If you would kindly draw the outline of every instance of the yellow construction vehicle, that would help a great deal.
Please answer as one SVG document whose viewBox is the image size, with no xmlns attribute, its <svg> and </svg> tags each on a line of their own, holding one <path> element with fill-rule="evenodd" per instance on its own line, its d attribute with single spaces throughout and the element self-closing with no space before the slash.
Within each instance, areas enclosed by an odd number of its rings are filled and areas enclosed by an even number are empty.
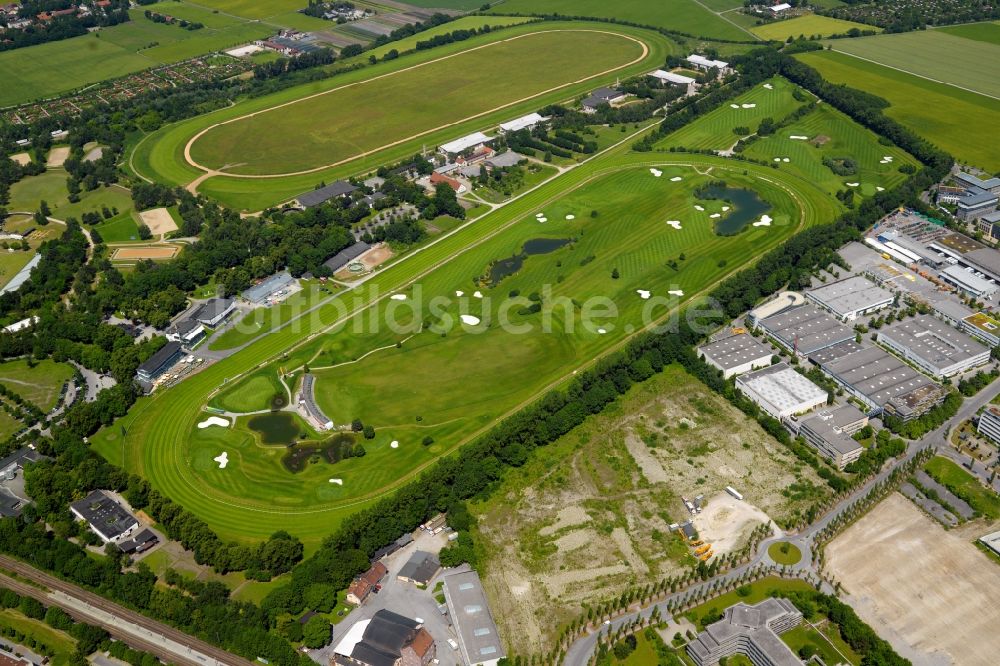
<svg viewBox="0 0 1000 666">
<path fill-rule="evenodd" d="M 701 555 L 700 555 L 698 559 L 702 561 L 706 561 L 712 557 L 714 553 L 711 551 L 709 551 L 705 553 Z"/>
<path fill-rule="evenodd" d="M 695 549 L 695 555 L 701 555 L 711 551 L 712 547 L 710 544 L 705 544 Z"/>
<path fill-rule="evenodd" d="M 734 335 L 745 334 L 747 330 L 743 327 L 732 327 L 732 332 Z"/>
<path fill-rule="evenodd" d="M 704 542 L 700 539 L 696 539 L 689 542 L 689 543 L 692 547 L 696 547 L 702 545 Z"/>
</svg>

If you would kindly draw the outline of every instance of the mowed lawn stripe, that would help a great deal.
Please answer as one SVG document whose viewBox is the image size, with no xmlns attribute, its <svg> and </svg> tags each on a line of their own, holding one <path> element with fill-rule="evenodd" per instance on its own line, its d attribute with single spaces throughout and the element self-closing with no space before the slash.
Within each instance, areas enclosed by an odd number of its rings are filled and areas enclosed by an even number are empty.
<svg viewBox="0 0 1000 666">
<path fill-rule="evenodd" d="M 405 138 L 448 124 L 626 65 L 645 53 L 642 43 L 615 33 L 592 30 L 562 30 L 530 33 L 497 42 L 374 80 L 368 80 L 210 128 L 191 144 L 191 156 L 199 165 L 241 174 L 283 174 L 330 165 Z"/>
</svg>

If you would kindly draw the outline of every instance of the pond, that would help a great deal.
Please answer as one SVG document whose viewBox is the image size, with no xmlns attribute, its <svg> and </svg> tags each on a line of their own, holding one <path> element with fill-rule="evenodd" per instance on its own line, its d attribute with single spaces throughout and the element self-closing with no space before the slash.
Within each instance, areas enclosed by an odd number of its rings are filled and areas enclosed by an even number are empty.
<svg viewBox="0 0 1000 666">
<path fill-rule="evenodd" d="M 550 253 L 570 243 L 572 239 L 564 238 L 536 238 L 525 242 L 520 253 L 508 258 L 496 261 L 491 265 L 489 278 L 491 283 L 495 284 L 520 270 L 525 259 L 530 256 Z"/>
<path fill-rule="evenodd" d="M 312 461 L 316 462 L 323 461 L 334 464 L 345 458 L 363 455 L 356 445 L 356 439 L 353 434 L 345 433 L 338 433 L 321 443 L 299 444 L 291 446 L 282 458 L 282 464 L 291 472 L 296 473 L 301 471 Z"/>
<path fill-rule="evenodd" d="M 275 412 L 269 414 L 257 415 L 248 420 L 247 427 L 260 434 L 262 443 L 267 444 L 273 444 L 288 445 L 294 442 L 302 431 L 292 415 L 286 412 Z"/>
<path fill-rule="evenodd" d="M 735 188 L 718 184 L 714 184 L 699 191 L 696 196 L 701 199 L 712 200 L 723 200 L 731 203 L 733 210 L 723 218 L 716 221 L 714 228 L 715 233 L 722 236 L 731 236 L 739 233 L 753 222 L 759 220 L 762 215 L 772 209 L 771 205 L 761 199 L 755 191 L 747 189 Z"/>
</svg>

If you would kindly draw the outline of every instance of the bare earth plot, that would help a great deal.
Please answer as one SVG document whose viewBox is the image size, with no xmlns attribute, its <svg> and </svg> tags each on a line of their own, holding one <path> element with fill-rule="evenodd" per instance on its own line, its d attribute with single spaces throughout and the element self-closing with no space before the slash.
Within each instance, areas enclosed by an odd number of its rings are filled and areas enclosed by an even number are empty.
<svg viewBox="0 0 1000 666">
<path fill-rule="evenodd" d="M 22 166 L 25 166 L 31 163 L 31 158 L 29 154 L 25 152 L 11 155 L 10 158 L 12 160 L 16 163 Z"/>
<path fill-rule="evenodd" d="M 161 260 L 171 259 L 178 252 L 179 248 L 175 246 L 148 246 L 144 247 L 122 247 L 115 249 L 111 259 L 118 261 L 135 261 L 144 259 Z"/>
<path fill-rule="evenodd" d="M 995 601 L 1000 585 L 1000 567 L 975 547 L 971 541 L 988 530 L 981 522 L 969 526 L 973 533 L 944 530 L 901 495 L 895 493 L 881 503 L 870 513 L 827 546 L 826 559 L 829 570 L 849 595 L 846 600 L 877 633 L 890 641 L 895 649 L 916 664 L 938 665 L 955 664 L 963 666 L 996 664 L 1000 649 L 1000 608 Z"/>
<path fill-rule="evenodd" d="M 70 153 L 70 148 L 65 146 L 59 147 L 52 148 L 48 156 L 46 167 L 62 167 Z"/>
<path fill-rule="evenodd" d="M 552 445 L 535 451 L 527 465 L 512 472 L 485 505 L 472 507 L 479 518 L 478 538 L 489 555 L 483 567 L 485 584 L 503 636 L 517 636 L 523 652 L 543 649 L 555 639 L 561 624 L 577 616 L 585 603 L 595 603 L 618 595 L 631 583 L 657 581 L 695 563 L 690 549 L 668 526 L 689 517 L 679 498 L 704 494 L 708 501 L 698 526 L 724 551 L 743 546 L 754 525 L 769 519 L 767 514 L 786 519 L 805 504 L 802 500 L 786 497 L 780 490 L 799 482 L 819 485 L 811 469 L 798 470 L 799 463 L 754 423 L 677 367 L 667 369 Z M 720 491 L 728 484 L 738 487 L 749 501 L 738 503 Z"/>
<path fill-rule="evenodd" d="M 177 225 L 167 209 L 162 207 L 140 212 L 139 215 L 143 224 L 148 227 L 154 236 L 160 236 L 178 229 Z"/>
</svg>

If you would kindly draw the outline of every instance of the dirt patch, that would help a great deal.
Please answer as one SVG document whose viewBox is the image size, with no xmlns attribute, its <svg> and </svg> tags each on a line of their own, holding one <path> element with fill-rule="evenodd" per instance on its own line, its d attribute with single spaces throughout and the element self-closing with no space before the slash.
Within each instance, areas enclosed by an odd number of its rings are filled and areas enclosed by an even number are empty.
<svg viewBox="0 0 1000 666">
<path fill-rule="evenodd" d="M 831 137 L 824 135 L 818 135 L 812 139 L 810 143 L 817 147 L 820 147 L 831 141 Z"/>
<path fill-rule="evenodd" d="M 708 499 L 701 513 L 693 517 L 693 523 L 703 541 L 712 545 L 713 552 L 718 555 L 736 550 L 745 544 L 756 525 L 771 523 L 769 516 L 758 508 L 747 502 L 738 500 L 726 493 L 722 492 Z"/>
<path fill-rule="evenodd" d="M 140 212 L 139 215 L 142 223 L 146 225 L 155 236 L 160 236 L 178 229 L 177 225 L 166 208 L 156 208 Z"/>
<path fill-rule="evenodd" d="M 25 166 L 31 163 L 31 159 L 30 155 L 26 151 L 21 153 L 17 153 L 10 156 L 10 159 L 21 166 Z"/>
<path fill-rule="evenodd" d="M 177 246 L 165 246 L 120 247 L 115 249 L 111 259 L 118 261 L 136 261 L 144 259 L 162 260 L 170 259 L 176 255 L 179 249 Z"/>
<path fill-rule="evenodd" d="M 849 595 L 845 599 L 875 631 L 891 642 L 896 650 L 916 664 L 993 664 L 1000 653 L 1000 634 L 997 630 L 996 592 L 1000 587 L 1000 567 L 972 544 L 971 537 L 943 529 L 897 492 L 882 502 L 867 515 L 828 545 L 825 552 L 828 569 Z M 991 531 L 989 527 L 978 523 L 976 535 Z"/>
<path fill-rule="evenodd" d="M 664 483 L 668 482 L 670 478 L 657 458 L 651 453 L 649 449 L 635 434 L 630 432 L 625 437 L 625 442 L 628 450 L 641 470 L 644 477 L 651 483 Z"/>
<path fill-rule="evenodd" d="M 56 147 L 51 149 L 48 156 L 46 166 L 49 167 L 62 167 L 70 154 L 70 147 Z"/>
<path fill-rule="evenodd" d="M 556 517 L 556 522 L 549 526 L 542 528 L 538 531 L 539 535 L 544 536 L 549 536 L 567 527 L 580 525 L 587 522 L 591 521 L 591 518 L 582 507 L 574 505 L 565 507 L 559 511 Z"/>
<path fill-rule="evenodd" d="M 334 275 L 334 277 L 341 280 L 351 280 L 356 278 L 375 269 L 395 255 L 389 247 L 389 246 L 383 243 L 379 243 L 371 248 L 354 260 L 348 265 L 353 264 L 360 263 L 363 268 L 361 271 L 353 271 L 346 267 Z"/>
</svg>

